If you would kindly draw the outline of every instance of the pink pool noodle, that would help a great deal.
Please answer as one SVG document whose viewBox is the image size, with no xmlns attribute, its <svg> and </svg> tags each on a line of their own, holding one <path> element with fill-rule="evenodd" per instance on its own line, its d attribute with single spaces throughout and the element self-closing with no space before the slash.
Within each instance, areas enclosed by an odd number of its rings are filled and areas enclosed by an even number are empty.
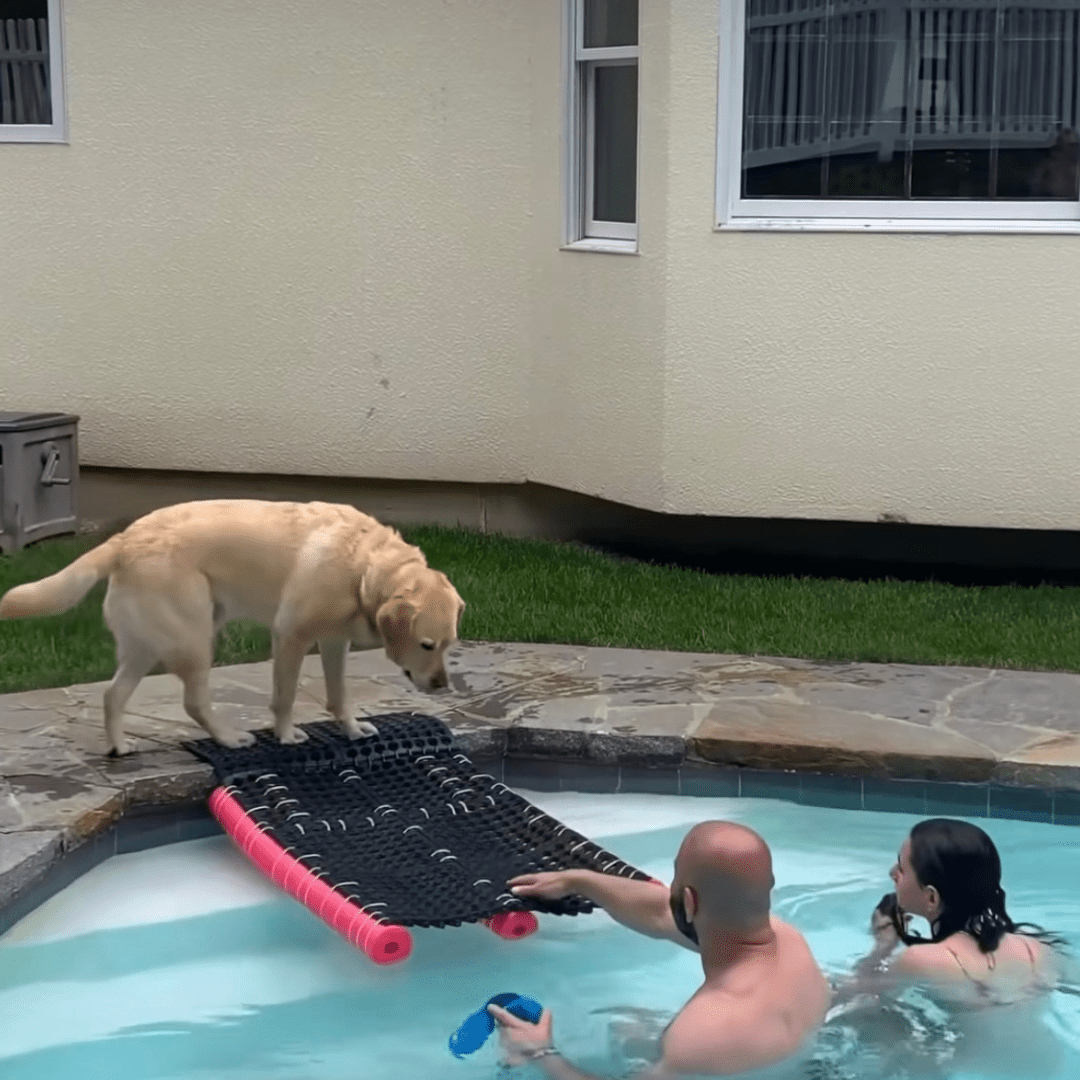
<svg viewBox="0 0 1080 1080">
<path fill-rule="evenodd" d="M 517 939 L 530 935 L 538 929 L 538 921 L 536 917 L 531 911 L 517 910 L 498 913 L 489 919 L 484 920 L 486 926 L 499 936 L 506 939 Z"/>
<path fill-rule="evenodd" d="M 384 965 L 398 963 L 406 959 L 412 951 L 412 937 L 404 927 L 380 923 L 365 913 L 318 877 L 257 826 L 246 813 L 241 804 L 222 787 L 217 787 L 209 798 L 210 809 L 225 831 L 263 873 L 362 951 L 375 963 Z"/>
</svg>

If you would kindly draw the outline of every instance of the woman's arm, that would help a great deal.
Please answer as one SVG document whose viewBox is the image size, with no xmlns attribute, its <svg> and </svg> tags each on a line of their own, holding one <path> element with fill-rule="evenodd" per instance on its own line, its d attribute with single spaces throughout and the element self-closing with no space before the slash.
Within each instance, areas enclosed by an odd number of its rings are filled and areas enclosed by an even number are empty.
<svg viewBox="0 0 1080 1080">
<path fill-rule="evenodd" d="M 839 980 L 834 995 L 833 1008 L 843 1005 L 860 996 L 875 995 L 902 988 L 910 982 L 910 954 L 906 951 L 889 962 L 902 943 L 896 926 L 897 910 L 894 894 L 886 894 L 875 908 L 871 918 L 871 933 L 874 939 L 874 945 L 870 952 L 855 964 L 851 975 Z"/>
<path fill-rule="evenodd" d="M 928 945 L 908 948 L 890 960 L 892 950 L 880 953 L 873 951 L 856 964 L 851 976 L 839 980 L 834 991 L 833 1009 L 847 1005 L 858 999 L 878 999 L 884 995 L 896 995 L 912 985 L 941 981 L 941 970 L 939 950 L 935 945 Z"/>
</svg>

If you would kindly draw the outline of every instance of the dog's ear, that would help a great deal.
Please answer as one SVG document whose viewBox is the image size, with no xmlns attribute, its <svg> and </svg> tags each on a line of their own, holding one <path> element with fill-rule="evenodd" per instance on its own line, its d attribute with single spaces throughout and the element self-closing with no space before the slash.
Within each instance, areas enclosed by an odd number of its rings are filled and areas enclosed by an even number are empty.
<svg viewBox="0 0 1080 1080">
<path fill-rule="evenodd" d="M 378 628 L 388 652 L 392 655 L 404 653 L 408 649 L 411 639 L 412 625 L 417 613 L 416 609 L 407 599 L 395 598 L 382 605 L 379 609 L 376 620 Z"/>
</svg>

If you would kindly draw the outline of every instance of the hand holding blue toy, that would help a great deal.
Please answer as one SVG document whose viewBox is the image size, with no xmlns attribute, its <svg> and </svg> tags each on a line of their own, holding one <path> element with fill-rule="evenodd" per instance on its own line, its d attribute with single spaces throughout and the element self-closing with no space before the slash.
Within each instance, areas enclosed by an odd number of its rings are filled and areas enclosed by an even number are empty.
<svg viewBox="0 0 1080 1080">
<path fill-rule="evenodd" d="M 460 1058 L 476 1051 L 484 1044 L 495 1028 L 495 1020 L 488 1011 L 489 1004 L 499 1006 L 518 1018 L 536 1024 L 542 1015 L 542 1006 L 532 999 L 511 993 L 503 993 L 494 996 L 480 1009 L 465 1020 L 450 1038 L 449 1047 L 454 1056 Z"/>
</svg>

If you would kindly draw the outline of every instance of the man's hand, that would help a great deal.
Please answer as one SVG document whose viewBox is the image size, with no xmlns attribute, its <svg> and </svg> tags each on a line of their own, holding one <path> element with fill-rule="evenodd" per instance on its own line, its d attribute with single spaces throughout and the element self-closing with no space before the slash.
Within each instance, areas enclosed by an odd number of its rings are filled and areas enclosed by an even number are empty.
<svg viewBox="0 0 1080 1080">
<path fill-rule="evenodd" d="M 666 939 L 692 951 L 697 951 L 697 946 L 678 932 L 671 913 L 668 887 L 656 879 L 641 880 L 585 869 L 570 869 L 524 874 L 510 880 L 508 885 L 513 895 L 525 899 L 556 901 L 570 895 L 578 895 L 598 906 L 619 923 L 637 932 L 656 939 Z"/>
<path fill-rule="evenodd" d="M 509 881 L 510 890 L 515 896 L 528 897 L 551 901 L 558 900 L 575 893 L 580 889 L 575 870 L 562 870 L 560 871 L 540 872 L 521 875 Z"/>
<path fill-rule="evenodd" d="M 552 1016 L 550 1010 L 544 1009 L 539 1020 L 536 1024 L 519 1018 L 494 1004 L 488 1006 L 488 1010 L 499 1026 L 500 1043 L 504 1054 L 504 1064 L 513 1067 L 520 1066 L 529 1060 L 534 1052 L 552 1047 Z"/>
</svg>

